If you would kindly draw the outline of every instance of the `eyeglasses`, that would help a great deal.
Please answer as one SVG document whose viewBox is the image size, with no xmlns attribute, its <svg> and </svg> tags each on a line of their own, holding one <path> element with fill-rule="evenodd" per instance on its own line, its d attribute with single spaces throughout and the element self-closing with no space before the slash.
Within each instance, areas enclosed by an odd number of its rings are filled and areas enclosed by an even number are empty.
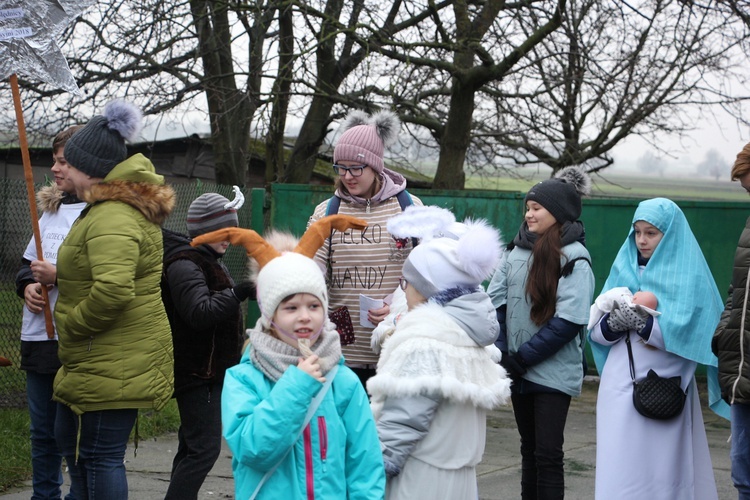
<svg viewBox="0 0 750 500">
<path fill-rule="evenodd" d="M 333 168 L 336 174 L 342 177 L 344 177 L 348 171 L 352 177 L 358 177 L 362 175 L 364 169 L 368 165 L 357 165 L 349 167 L 336 164 L 332 164 Z"/>
<path fill-rule="evenodd" d="M 399 287 L 400 287 L 402 291 L 405 291 L 408 285 L 408 282 L 404 276 L 401 276 L 399 279 Z"/>
</svg>

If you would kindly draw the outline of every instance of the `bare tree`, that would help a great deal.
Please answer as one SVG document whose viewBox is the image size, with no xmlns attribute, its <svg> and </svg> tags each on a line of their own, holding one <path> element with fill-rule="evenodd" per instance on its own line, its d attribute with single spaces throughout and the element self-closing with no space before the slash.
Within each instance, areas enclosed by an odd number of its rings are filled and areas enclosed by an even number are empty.
<svg viewBox="0 0 750 500">
<path fill-rule="evenodd" d="M 717 149 L 711 148 L 706 153 L 704 158 L 696 167 L 696 173 L 700 176 L 708 176 L 712 177 L 717 181 L 724 176 L 728 176 L 731 171 L 732 165 L 723 157 L 721 155 Z"/>
<path fill-rule="evenodd" d="M 215 153 L 217 182 L 244 185 L 247 173 L 248 144 L 252 120 L 258 107 L 264 104 L 263 84 L 269 57 L 267 39 L 276 20 L 276 11 L 284 0 L 270 0 L 245 3 L 222 0 L 142 1 L 110 0 L 98 3 L 68 31 L 66 46 L 74 49 L 67 59 L 84 95 L 79 99 L 63 97 L 46 100 L 47 108 L 31 110 L 32 122 L 44 126 L 45 131 L 59 129 L 62 123 L 81 122 L 100 109 L 104 102 L 114 97 L 125 97 L 139 104 L 147 115 L 169 112 L 177 115 L 202 108 L 207 111 Z M 51 97 L 60 93 L 27 82 L 24 89 L 41 97 Z M 244 40 L 246 51 L 235 55 Z M 206 100 L 204 106 L 195 106 L 202 99 Z"/>
<path fill-rule="evenodd" d="M 594 172 L 612 164 L 611 149 L 629 135 L 638 134 L 653 141 L 656 133 L 684 133 L 693 125 L 680 111 L 689 106 L 724 105 L 740 116 L 741 96 L 733 95 L 723 85 L 743 61 L 733 58 L 745 42 L 747 30 L 736 2 L 653 0 L 636 2 L 587 0 L 533 0 L 521 2 L 460 0 L 349 0 L 253 0 L 177 0 L 173 2 L 104 0 L 68 33 L 69 62 L 84 92 L 82 99 L 52 98 L 58 92 L 25 81 L 25 91 L 41 99 L 26 99 L 30 130 L 50 135 L 64 124 L 86 119 L 111 97 L 129 97 L 153 115 L 204 112 L 210 123 L 219 183 L 246 183 L 250 134 L 265 135 L 267 168 L 260 173 L 266 182 L 308 182 L 319 150 L 333 123 L 352 105 L 371 111 L 382 106 L 396 108 L 415 144 L 440 149 L 434 187 L 463 188 L 466 168 L 485 173 L 501 166 L 548 165 L 554 171 L 571 164 L 585 164 Z M 284 131 L 291 116 L 303 123 L 289 159 L 284 160 Z"/>
<path fill-rule="evenodd" d="M 651 151 L 648 151 L 640 156 L 637 161 L 637 167 L 640 172 L 647 174 L 657 173 L 658 175 L 663 176 L 665 171 L 666 166 L 663 158 L 655 154 Z"/>
<path fill-rule="evenodd" d="M 566 0 L 535 2 L 510 3 L 499 0 L 480 2 L 457 0 L 451 3 L 452 9 L 436 12 L 413 30 L 405 31 L 400 38 L 384 41 L 377 51 L 397 63 L 400 72 L 386 89 L 381 86 L 381 92 L 391 96 L 404 121 L 429 130 L 441 150 L 433 186 L 437 188 L 463 188 L 465 179 L 464 166 L 476 126 L 473 120 L 483 87 L 506 78 L 517 64 L 561 24 Z M 534 18 L 533 28 L 523 32 L 520 26 L 530 17 Z"/>
<path fill-rule="evenodd" d="M 432 16 L 447 8 L 452 2 L 448 0 L 423 2 L 396 0 L 389 2 L 377 2 L 329 0 L 320 12 L 307 5 L 299 9 L 299 14 L 317 42 L 314 46 L 316 72 L 299 83 L 310 96 L 309 104 L 304 113 L 304 119 L 285 170 L 280 172 L 279 181 L 305 183 L 309 181 L 320 147 L 329 131 L 331 121 L 342 116 L 345 108 L 360 107 L 370 111 L 389 105 L 388 99 L 381 99 L 374 83 L 383 78 L 371 65 L 378 65 L 377 61 L 372 61 L 372 55 L 400 33 L 409 33 Z M 384 68 L 385 75 L 398 72 L 399 68 Z M 368 67 L 360 67 L 367 59 Z M 333 110 L 339 104 L 339 112 Z"/>
<path fill-rule="evenodd" d="M 683 134 L 695 125 L 685 117 L 684 110 L 736 101 L 736 96 L 728 95 L 722 84 L 737 68 L 738 59 L 732 59 L 745 34 L 729 11 L 712 2 L 708 7 L 690 5 L 680 0 L 641 2 L 639 10 L 624 2 L 600 2 L 596 0 L 571 0 L 561 28 L 535 47 L 527 65 L 492 90 L 495 108 L 480 119 L 482 130 L 496 140 L 495 154 L 520 164 L 547 164 L 555 171 L 569 165 L 587 164 L 590 171 L 600 170 L 612 164 L 611 149 L 632 133 L 644 136 L 659 151 L 661 145 L 652 141 L 657 133 Z"/>
</svg>

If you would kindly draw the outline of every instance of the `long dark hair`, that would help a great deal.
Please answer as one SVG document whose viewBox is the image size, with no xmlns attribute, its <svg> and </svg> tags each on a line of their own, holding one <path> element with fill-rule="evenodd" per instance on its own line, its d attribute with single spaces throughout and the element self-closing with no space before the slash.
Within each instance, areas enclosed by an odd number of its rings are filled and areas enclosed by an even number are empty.
<svg viewBox="0 0 750 500">
<path fill-rule="evenodd" d="M 562 255 L 561 234 L 561 224 L 556 221 L 552 226 L 539 236 L 532 248 L 533 261 L 529 270 L 526 282 L 526 292 L 531 304 L 530 318 L 537 325 L 542 325 L 554 316 L 556 308 L 558 282 L 561 270 L 560 259 Z"/>
</svg>

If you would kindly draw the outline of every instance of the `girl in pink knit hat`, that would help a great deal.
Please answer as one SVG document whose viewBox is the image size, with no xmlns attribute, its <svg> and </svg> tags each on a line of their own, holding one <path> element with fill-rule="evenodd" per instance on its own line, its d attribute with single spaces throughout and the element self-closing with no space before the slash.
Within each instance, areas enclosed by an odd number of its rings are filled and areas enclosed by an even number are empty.
<svg viewBox="0 0 750 500">
<path fill-rule="evenodd" d="M 342 127 L 343 131 L 335 146 L 333 169 L 338 175 L 334 197 L 319 204 L 310 219 L 310 224 L 331 213 L 351 215 L 367 221 L 367 229 L 333 233 L 316 255 L 315 260 L 325 269 L 329 295 L 329 311 L 335 311 L 346 306 L 350 315 L 354 333 L 354 343 L 342 346 L 347 365 L 357 373 L 363 383 L 374 374 L 378 358 L 369 345 L 372 331 L 389 313 L 392 294 L 398 286 L 401 269 L 412 248 L 412 241 L 405 239 L 395 240 L 387 230 L 386 223 L 390 218 L 401 213 L 405 205 L 422 205 L 421 200 L 406 193 L 406 178 L 384 167 L 384 148 L 395 141 L 400 125 L 397 115 L 390 111 L 381 111 L 371 116 L 361 111 L 352 111 Z M 360 314 L 361 294 L 373 300 L 381 306 L 368 309 L 367 314 Z"/>
</svg>

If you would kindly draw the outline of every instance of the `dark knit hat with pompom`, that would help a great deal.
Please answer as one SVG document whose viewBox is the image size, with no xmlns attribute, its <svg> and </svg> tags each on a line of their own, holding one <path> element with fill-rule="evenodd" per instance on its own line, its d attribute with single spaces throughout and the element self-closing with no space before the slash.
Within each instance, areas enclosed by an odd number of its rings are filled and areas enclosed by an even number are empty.
<svg viewBox="0 0 750 500">
<path fill-rule="evenodd" d="M 575 221 L 580 217 L 582 209 L 581 197 L 590 193 L 591 183 L 589 175 L 581 168 L 576 166 L 571 166 L 561 170 L 552 178 L 539 182 L 529 190 L 525 198 L 524 203 L 531 201 L 537 202 L 553 215 L 557 222 L 562 223 Z"/>
<path fill-rule="evenodd" d="M 112 101 L 105 106 L 103 115 L 93 117 L 86 125 L 75 133 L 65 144 L 64 155 L 67 162 L 78 170 L 92 177 L 99 178 L 105 178 L 113 168 L 127 158 L 127 150 L 125 141 L 135 139 L 141 128 L 142 114 L 139 108 L 126 101 Z"/>
</svg>

